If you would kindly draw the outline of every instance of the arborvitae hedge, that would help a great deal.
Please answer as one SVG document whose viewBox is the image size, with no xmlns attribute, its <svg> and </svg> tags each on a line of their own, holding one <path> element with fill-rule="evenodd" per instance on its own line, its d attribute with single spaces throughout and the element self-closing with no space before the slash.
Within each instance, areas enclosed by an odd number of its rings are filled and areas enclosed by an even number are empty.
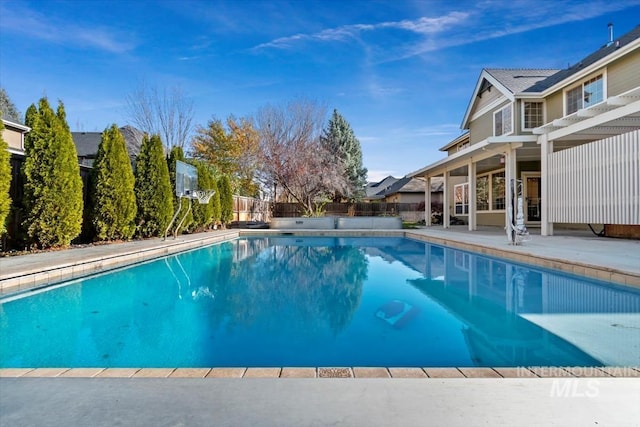
<svg viewBox="0 0 640 427">
<path fill-rule="evenodd" d="M 178 146 L 174 146 L 171 150 L 167 158 L 167 162 L 172 190 L 174 209 L 180 206 L 180 201 L 175 192 L 176 184 L 176 161 L 185 161 L 184 153 L 182 148 Z M 189 201 L 187 198 L 183 198 L 180 212 L 176 218 L 176 222 L 175 226 L 179 225 L 177 223 L 181 221 L 188 209 L 189 205 Z M 189 211 L 178 233 L 182 233 L 182 231 L 188 229 L 194 220 L 192 211 Z M 195 200 L 190 203 L 197 203 Z"/>
<path fill-rule="evenodd" d="M 209 165 L 202 161 L 193 160 L 190 163 L 196 167 L 198 172 L 198 185 L 200 190 L 214 190 L 215 192 L 207 204 L 200 204 L 197 200 L 193 200 L 193 214 L 194 222 L 191 229 L 198 231 L 211 229 L 216 220 L 219 220 L 220 205 L 219 196 L 215 180 Z M 213 215 L 217 214 L 218 218 Z"/>
<path fill-rule="evenodd" d="M 221 220 L 223 227 L 230 223 L 233 219 L 233 197 L 230 180 L 227 175 L 222 175 L 218 182 L 218 187 L 220 194 Z"/>
<path fill-rule="evenodd" d="M 137 209 L 134 188 L 134 177 L 124 138 L 115 124 L 114 124 L 103 132 L 97 155 L 92 169 L 92 189 L 91 194 L 93 203 L 92 221 L 98 240 L 129 240 L 135 232 L 135 220 Z"/>
<path fill-rule="evenodd" d="M 63 105 L 60 101 L 56 114 L 51 108 L 46 98 L 42 98 L 37 106 L 31 105 L 27 111 L 25 124 L 32 129 L 25 137 L 25 159 L 23 170 L 25 180 L 24 195 L 25 218 L 23 225 L 26 229 L 31 245 L 41 248 L 67 246 L 81 231 L 83 208 L 82 181 L 80 175 L 76 149 L 67 124 Z"/>
<path fill-rule="evenodd" d="M 0 237 L 6 232 L 6 219 L 10 211 L 11 201 L 10 194 L 11 174 L 10 155 L 8 151 L 8 144 L 2 137 L 2 133 L 4 126 L 0 119 Z"/>
<path fill-rule="evenodd" d="M 137 234 L 142 237 L 162 236 L 173 215 L 173 191 L 171 187 L 168 169 L 163 150 L 163 145 L 159 135 L 154 135 L 150 138 L 145 134 L 140 152 L 136 159 L 135 186 L 136 199 L 138 210 L 136 218 L 137 228 Z"/>
</svg>

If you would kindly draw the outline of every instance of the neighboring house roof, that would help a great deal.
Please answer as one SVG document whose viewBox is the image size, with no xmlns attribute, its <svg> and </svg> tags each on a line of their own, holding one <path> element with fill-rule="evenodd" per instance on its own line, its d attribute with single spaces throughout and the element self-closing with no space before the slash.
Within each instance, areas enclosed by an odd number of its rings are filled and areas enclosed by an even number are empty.
<svg viewBox="0 0 640 427">
<path fill-rule="evenodd" d="M 392 176 L 388 176 L 380 181 L 367 184 L 365 188 L 366 199 L 379 199 L 384 196 L 377 195 L 382 192 L 399 180 Z"/>
<path fill-rule="evenodd" d="M 622 47 L 626 46 L 633 41 L 640 38 L 640 24 L 638 26 L 614 41 L 603 46 L 599 49 L 581 60 L 577 63 L 563 70 L 561 70 L 549 77 L 521 91 L 529 93 L 542 92 L 569 78 L 575 74 L 613 53 Z"/>
<path fill-rule="evenodd" d="M 76 149 L 78 157 L 92 159 L 96 156 L 101 139 L 102 132 L 72 132 L 72 136 Z M 143 132 L 131 126 L 127 125 L 119 129 L 124 138 L 129 157 L 134 158 L 139 154 L 144 134 Z"/>
<path fill-rule="evenodd" d="M 420 177 L 405 177 L 398 180 L 389 187 L 376 194 L 379 199 L 391 196 L 391 195 L 401 193 L 424 193 L 425 189 L 425 179 Z M 431 179 L 431 192 L 442 192 L 444 185 L 444 178 L 440 177 Z"/>
</svg>

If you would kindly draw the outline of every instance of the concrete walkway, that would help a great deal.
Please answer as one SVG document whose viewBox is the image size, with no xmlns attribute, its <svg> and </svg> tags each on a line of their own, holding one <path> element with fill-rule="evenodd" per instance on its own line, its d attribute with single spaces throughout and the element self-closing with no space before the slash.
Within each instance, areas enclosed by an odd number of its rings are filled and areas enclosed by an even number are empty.
<svg viewBox="0 0 640 427">
<path fill-rule="evenodd" d="M 640 381 L 636 379 L 470 379 L 417 380 L 407 379 L 364 379 L 360 380 L 324 379 L 163 379 L 28 378 L 24 379 L 0 379 L 0 426 L 39 426 L 64 427 L 77 425 L 98 427 L 115 425 L 132 426 L 467 426 L 489 425 L 494 426 L 534 425 L 563 426 L 640 426 Z"/>
</svg>

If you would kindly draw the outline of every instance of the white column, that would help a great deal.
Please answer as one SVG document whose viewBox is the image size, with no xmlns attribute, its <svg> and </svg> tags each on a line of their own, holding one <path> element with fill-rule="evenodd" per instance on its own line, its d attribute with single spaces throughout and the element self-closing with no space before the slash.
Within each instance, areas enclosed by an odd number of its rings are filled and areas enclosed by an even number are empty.
<svg viewBox="0 0 640 427">
<path fill-rule="evenodd" d="M 476 217 L 476 163 L 473 162 L 473 159 L 470 159 L 468 166 L 468 179 L 469 187 L 468 185 L 469 196 L 468 207 L 469 205 L 468 220 L 468 227 L 469 231 L 473 231 L 477 229 L 476 222 L 477 224 Z"/>
<path fill-rule="evenodd" d="M 505 153 L 505 182 L 506 186 L 505 191 L 505 200 L 506 204 L 505 215 L 505 225 L 507 228 L 507 235 L 510 236 L 510 242 L 511 240 L 511 236 L 509 220 L 509 210 L 511 206 L 513 216 L 515 217 L 515 212 L 513 208 L 512 180 L 517 179 L 516 172 L 516 151 L 509 146 Z"/>
<path fill-rule="evenodd" d="M 450 228 L 450 207 L 451 199 L 450 182 L 449 184 L 450 176 L 450 172 L 446 171 L 444 174 L 443 201 L 443 211 L 442 215 L 443 225 L 444 228 Z"/>
<path fill-rule="evenodd" d="M 425 224 L 428 228 L 432 225 L 431 220 L 431 177 L 427 175 L 426 179 L 425 192 Z"/>
<path fill-rule="evenodd" d="M 541 202 L 540 200 L 541 208 L 541 236 L 549 236 L 553 235 L 553 224 L 549 220 L 549 178 L 550 174 L 549 167 L 549 156 L 553 151 L 553 141 L 548 141 L 546 134 L 542 134 L 539 138 L 539 142 L 541 147 Z"/>
</svg>

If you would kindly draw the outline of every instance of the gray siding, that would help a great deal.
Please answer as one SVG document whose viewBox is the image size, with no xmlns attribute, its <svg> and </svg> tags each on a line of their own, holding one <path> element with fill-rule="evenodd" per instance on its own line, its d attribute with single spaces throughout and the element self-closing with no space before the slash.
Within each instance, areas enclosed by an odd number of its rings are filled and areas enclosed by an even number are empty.
<svg viewBox="0 0 640 427">
<path fill-rule="evenodd" d="M 615 96 L 640 86 L 640 50 L 636 50 L 635 52 L 617 60 L 608 66 L 607 71 L 607 97 Z"/>
</svg>

